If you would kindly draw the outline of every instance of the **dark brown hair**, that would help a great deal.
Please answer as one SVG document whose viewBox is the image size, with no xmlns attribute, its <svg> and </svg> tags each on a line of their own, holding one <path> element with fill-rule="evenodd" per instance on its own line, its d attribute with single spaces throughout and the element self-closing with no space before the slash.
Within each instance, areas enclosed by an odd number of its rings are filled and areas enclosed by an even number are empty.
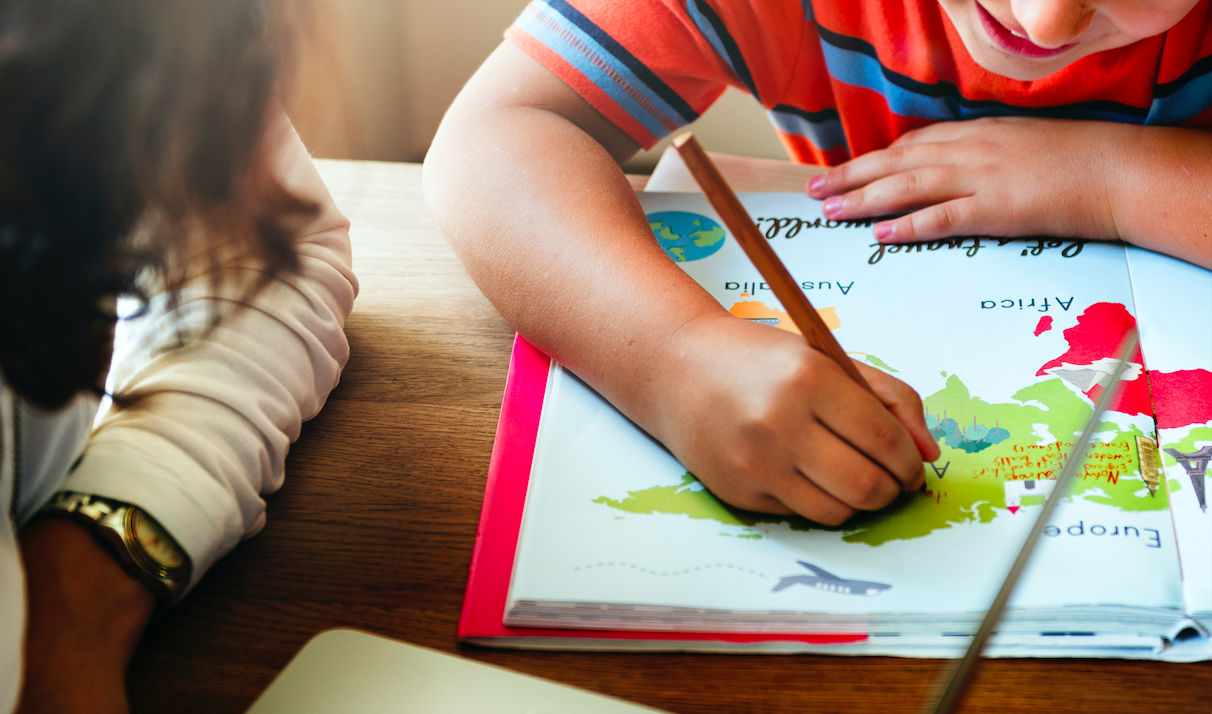
<svg viewBox="0 0 1212 714">
<path fill-rule="evenodd" d="M 288 233 L 274 218 L 287 206 L 304 210 L 266 175 L 264 135 L 278 83 L 288 61 L 295 26 L 284 13 L 299 10 L 296 0 L 0 0 L 0 374 L 18 394 L 47 409 L 60 406 L 81 390 L 99 390 L 109 359 L 116 296 L 168 288 L 170 296 L 188 270 L 197 273 L 199 254 L 205 264 L 236 253 L 261 265 L 265 277 L 294 267 L 297 259 Z"/>
</svg>

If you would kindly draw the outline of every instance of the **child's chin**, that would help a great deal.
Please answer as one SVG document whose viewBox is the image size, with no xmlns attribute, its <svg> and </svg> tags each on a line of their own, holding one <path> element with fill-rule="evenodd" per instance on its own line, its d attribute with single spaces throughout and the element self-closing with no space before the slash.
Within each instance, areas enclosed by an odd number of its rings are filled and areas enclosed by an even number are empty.
<svg viewBox="0 0 1212 714">
<path fill-rule="evenodd" d="M 1042 79 L 1063 69 L 1079 59 L 1082 55 L 1077 55 L 1071 58 L 1068 54 L 1044 59 L 1032 59 L 1019 57 L 990 48 L 982 48 L 983 52 L 969 51 L 976 63 L 989 72 L 1018 81 L 1032 81 Z"/>
<path fill-rule="evenodd" d="M 1042 79 L 1063 69 L 1087 54 L 1080 45 L 1063 54 L 1044 58 L 1033 58 L 1016 55 L 986 44 L 983 37 L 976 38 L 968 35 L 980 32 L 975 28 L 969 28 L 969 32 L 961 31 L 959 34 L 970 55 L 976 63 L 989 72 L 1018 81 L 1032 81 Z"/>
</svg>

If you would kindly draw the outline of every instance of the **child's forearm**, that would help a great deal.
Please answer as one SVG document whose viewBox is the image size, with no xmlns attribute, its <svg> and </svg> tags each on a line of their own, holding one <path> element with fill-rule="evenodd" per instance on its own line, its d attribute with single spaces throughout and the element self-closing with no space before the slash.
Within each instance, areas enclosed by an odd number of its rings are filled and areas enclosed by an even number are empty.
<svg viewBox="0 0 1212 714">
<path fill-rule="evenodd" d="M 1136 245 L 1172 255 L 1212 269 L 1212 134 L 1194 129 L 1159 127 L 1136 127 L 1131 141 L 1125 142 L 1117 163 L 1107 162 L 1107 181 L 1110 191 L 1109 201 L 1119 236 Z"/>
<path fill-rule="evenodd" d="M 651 365 L 669 362 L 680 328 L 699 317 L 723 314 L 721 306 L 670 261 L 657 244 L 633 192 L 615 161 L 639 148 L 559 80 L 511 45 L 503 45 L 470 82 L 448 113 L 427 157 L 424 176 L 425 194 L 433 215 L 473 279 L 513 327 L 582 377 L 630 415 L 650 428 L 656 421 L 647 400 L 660 386 L 632 382 L 653 377 Z"/>
</svg>

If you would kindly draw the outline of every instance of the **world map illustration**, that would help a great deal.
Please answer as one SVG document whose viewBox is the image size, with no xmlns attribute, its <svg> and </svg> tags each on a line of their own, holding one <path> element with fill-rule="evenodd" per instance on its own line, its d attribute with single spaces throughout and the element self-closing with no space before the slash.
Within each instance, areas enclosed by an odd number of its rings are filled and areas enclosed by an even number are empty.
<svg viewBox="0 0 1212 714">
<path fill-rule="evenodd" d="M 796 531 L 841 530 L 843 542 L 877 546 L 892 541 L 922 537 L 959 523 L 990 523 L 998 513 L 1017 514 L 1022 508 L 1042 504 L 1093 410 L 1093 404 L 1111 380 L 1113 354 L 1121 337 L 1136 321 L 1121 303 L 1091 304 L 1063 334 L 1068 350 L 1021 379 L 1025 385 L 1007 403 L 991 403 L 970 392 L 961 375 L 942 372 L 944 388 L 923 398 L 928 426 L 942 448 L 942 456 L 927 468 L 927 487 L 921 491 L 905 494 L 891 506 L 878 512 L 861 513 L 839 528 L 828 528 L 806 520 L 737 510 L 719 501 L 688 471 L 678 484 L 628 492 L 624 498 L 598 497 L 594 502 L 623 513 L 707 519 L 728 527 L 721 536 L 764 539 L 777 523 Z M 1152 493 L 1140 475 L 1136 436 L 1155 436 L 1107 418 L 1098 427 L 1099 436 L 1089 450 L 1068 497 L 1106 505 L 1121 512 L 1159 511 L 1168 508 L 1165 488 Z M 1159 429 L 1182 428 L 1185 435 L 1178 450 L 1195 451 L 1199 442 L 1212 442 L 1212 374 L 1202 370 L 1144 373 L 1139 350 L 1111 411 L 1126 415 L 1154 415 L 1150 390 L 1202 394 L 1196 399 L 1170 399 L 1175 408 L 1156 414 Z M 749 298 L 733 305 L 733 314 L 795 331 L 784 313 Z M 874 355 L 853 355 L 887 371 L 896 371 Z M 835 310 L 821 310 L 832 330 L 841 324 Z M 1184 488 L 1179 479 L 1169 478 L 1169 493 L 1175 497 Z M 1052 329 L 1051 320 L 1040 320 L 1035 336 Z M 1175 464 L 1174 457 L 1165 456 L 1166 464 Z"/>
<path fill-rule="evenodd" d="M 680 211 L 665 211 L 648 214 L 649 224 L 660 245 L 673 261 L 682 262 L 699 260 L 715 254 L 725 244 L 726 230 L 713 220 L 700 214 Z"/>
</svg>

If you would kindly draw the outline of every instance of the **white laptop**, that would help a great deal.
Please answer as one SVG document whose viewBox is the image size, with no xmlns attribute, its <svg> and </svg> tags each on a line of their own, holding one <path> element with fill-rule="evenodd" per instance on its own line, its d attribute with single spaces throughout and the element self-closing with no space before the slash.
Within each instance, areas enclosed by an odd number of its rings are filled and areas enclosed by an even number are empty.
<svg viewBox="0 0 1212 714">
<path fill-rule="evenodd" d="M 308 642 L 251 708 L 247 714 L 622 714 L 664 714 L 659 711 L 595 693 L 468 660 L 461 657 L 352 630 L 337 629 L 321 633 Z"/>
</svg>

